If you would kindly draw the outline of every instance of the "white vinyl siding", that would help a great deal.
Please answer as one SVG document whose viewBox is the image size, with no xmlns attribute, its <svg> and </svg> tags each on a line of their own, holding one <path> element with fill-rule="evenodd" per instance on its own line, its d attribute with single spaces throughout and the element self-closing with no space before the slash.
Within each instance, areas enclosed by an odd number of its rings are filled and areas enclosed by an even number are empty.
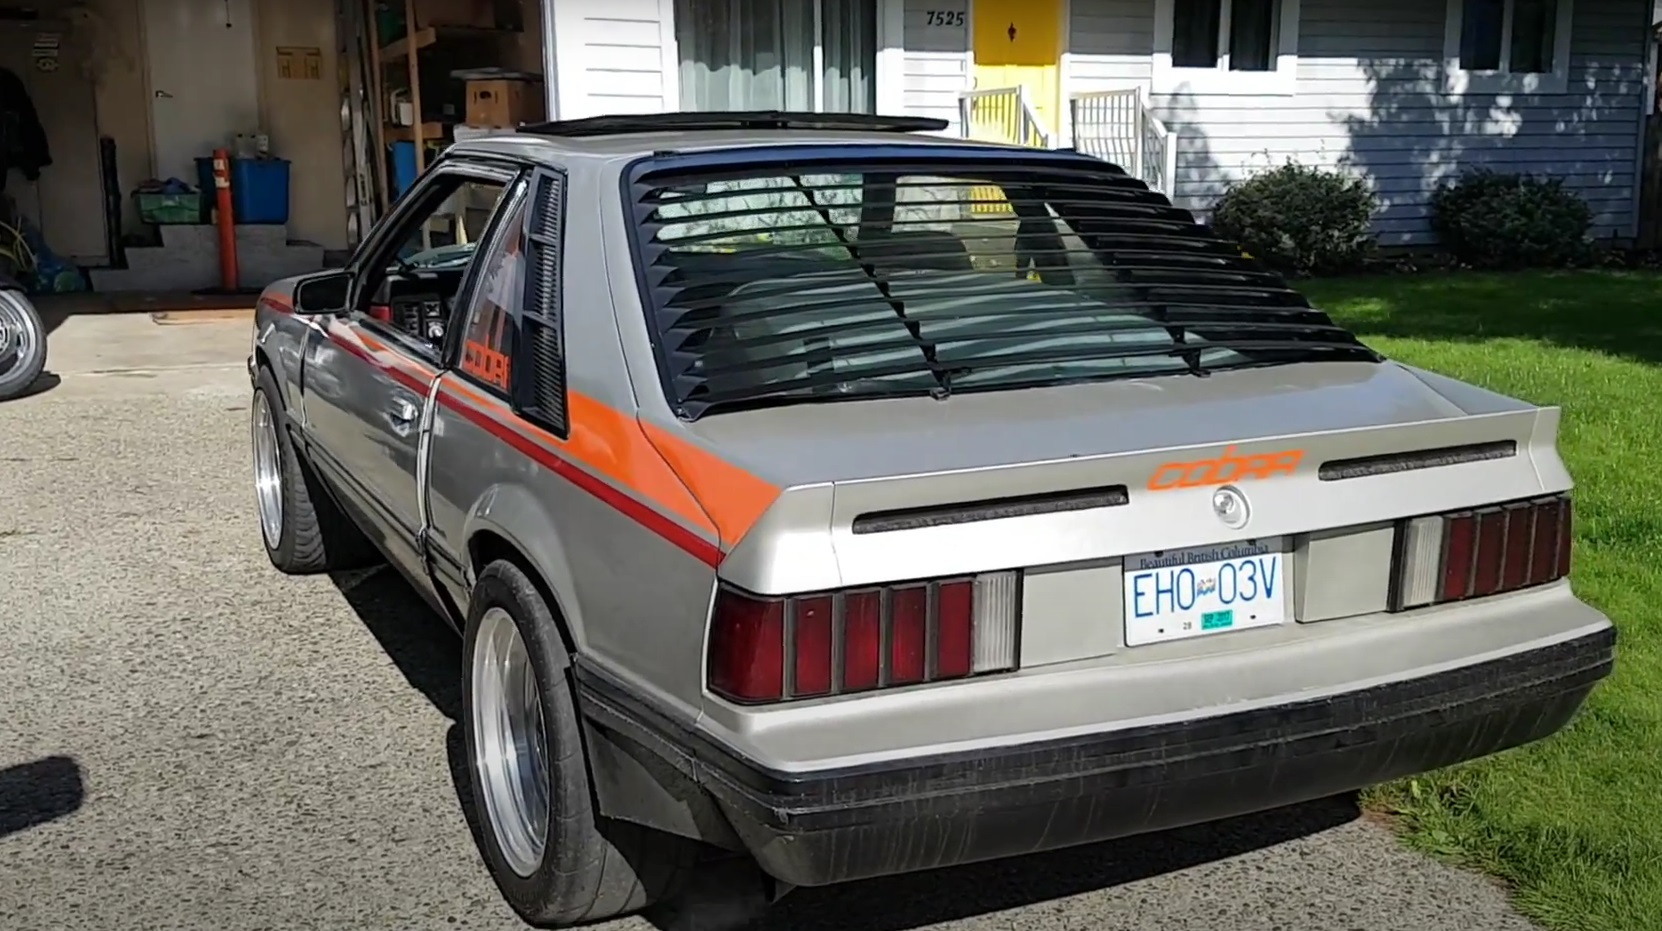
<svg viewBox="0 0 1662 931">
<path fill-rule="evenodd" d="M 959 93 L 971 87 L 970 56 L 970 0 L 903 0 L 903 105 L 905 114 L 944 119 L 950 122 L 949 132 L 957 134 L 959 118 Z M 962 13 L 961 21 L 955 15 L 947 25 L 931 22 L 931 13 Z"/>
<path fill-rule="evenodd" d="M 1386 6 L 1354 0 L 1301 0 L 1297 89 L 1291 97 L 1176 93 L 1152 96 L 1155 113 L 1180 135 L 1176 200 L 1203 213 L 1230 182 L 1292 158 L 1306 164 L 1347 167 L 1369 179 L 1381 197 L 1377 228 L 1386 245 L 1430 243 L 1428 203 L 1438 182 L 1472 166 L 1559 176 L 1593 207 L 1597 236 L 1631 236 L 1647 40 L 1641 25 L 1649 0 L 1575 0 L 1567 92 L 1558 95 L 1446 94 L 1443 59 L 1448 0 L 1403 0 Z M 1078 92 L 1150 85 L 1143 70 L 1153 51 L 1140 37 L 1154 33 L 1155 0 L 1073 0 L 1070 91 Z"/>
<path fill-rule="evenodd" d="M 650 113 L 676 109 L 677 95 L 671 0 L 611 0 L 575 3 L 564 0 L 545 0 L 545 15 L 552 20 L 558 79 L 559 117 L 568 119 L 616 113 Z"/>
</svg>

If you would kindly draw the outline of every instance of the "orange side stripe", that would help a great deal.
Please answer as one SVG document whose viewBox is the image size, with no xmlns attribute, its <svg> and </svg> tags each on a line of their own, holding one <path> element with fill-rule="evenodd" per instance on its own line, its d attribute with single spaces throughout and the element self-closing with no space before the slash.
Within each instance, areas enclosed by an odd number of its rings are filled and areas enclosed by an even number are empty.
<svg viewBox="0 0 1662 931">
<path fill-rule="evenodd" d="M 668 511 L 697 529 L 719 539 L 716 526 L 686 485 L 646 439 L 635 419 L 577 391 L 568 391 L 568 414 L 571 427 L 569 439 L 563 440 L 513 415 L 503 402 L 458 381 L 447 381 L 445 389 L 458 395 L 490 414 L 496 421 L 549 446 L 565 456 Z"/>
<path fill-rule="evenodd" d="M 580 392 L 568 390 L 569 439 L 561 439 L 513 415 L 506 403 L 454 378 L 443 389 L 464 398 L 501 425 L 544 444 L 714 538 L 729 549 L 737 543 L 779 496 L 781 489 L 703 449 Z M 365 347 L 381 357 L 378 361 L 422 382 L 430 383 L 435 376 L 430 368 L 411 362 L 401 351 L 359 331 L 358 336 Z"/>
<path fill-rule="evenodd" d="M 779 488 L 701 448 L 654 425 L 641 423 L 639 427 L 645 438 L 683 481 L 714 522 L 720 538 L 729 548 L 743 538 L 780 495 Z"/>
</svg>

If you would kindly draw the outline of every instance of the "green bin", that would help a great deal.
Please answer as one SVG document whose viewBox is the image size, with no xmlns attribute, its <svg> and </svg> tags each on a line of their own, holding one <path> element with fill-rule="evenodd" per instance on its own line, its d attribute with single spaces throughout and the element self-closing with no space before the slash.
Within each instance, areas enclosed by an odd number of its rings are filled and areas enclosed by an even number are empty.
<svg viewBox="0 0 1662 931">
<path fill-rule="evenodd" d="M 174 224 L 197 224 L 203 222 L 203 216 L 201 196 L 199 192 L 181 193 L 135 192 L 133 196 L 141 220 L 146 223 L 163 225 Z"/>
</svg>

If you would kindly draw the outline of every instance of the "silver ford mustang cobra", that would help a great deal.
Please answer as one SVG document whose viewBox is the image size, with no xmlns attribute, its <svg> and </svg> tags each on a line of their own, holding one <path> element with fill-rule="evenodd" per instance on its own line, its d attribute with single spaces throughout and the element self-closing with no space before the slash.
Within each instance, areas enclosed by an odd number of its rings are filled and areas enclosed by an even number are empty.
<svg viewBox="0 0 1662 931">
<path fill-rule="evenodd" d="M 630 912 L 670 894 L 714 851 L 785 889 L 1028 853 L 1266 809 L 1455 763 L 1547 737 L 1566 723 L 1613 662 L 1613 626 L 1571 592 L 1571 480 L 1554 446 L 1561 414 L 1381 357 L 1274 275 L 1117 167 L 1088 156 L 941 139 L 935 120 L 707 112 L 558 122 L 453 145 L 342 268 L 274 284 L 261 299 L 250 358 L 257 501 L 270 561 L 290 574 L 390 561 L 464 638 L 467 748 L 485 861 L 506 898 L 528 922 L 559 926 Z"/>
</svg>

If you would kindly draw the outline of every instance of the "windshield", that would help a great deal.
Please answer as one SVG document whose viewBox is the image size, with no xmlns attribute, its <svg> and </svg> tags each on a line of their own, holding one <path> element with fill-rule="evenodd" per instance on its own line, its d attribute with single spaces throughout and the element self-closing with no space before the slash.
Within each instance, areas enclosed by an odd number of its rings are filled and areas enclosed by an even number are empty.
<svg viewBox="0 0 1662 931">
<path fill-rule="evenodd" d="M 887 165 L 794 163 L 712 173 L 648 174 L 637 190 L 645 218 L 638 229 L 662 363 L 681 416 L 695 418 L 708 411 L 810 401 L 1003 389 L 1128 377 L 1205 375 L 1223 369 L 1306 360 L 1379 358 L 1298 295 L 1145 186 L 1104 163 L 1036 166 L 1005 160 L 970 165 L 943 161 L 910 171 Z"/>
<path fill-rule="evenodd" d="M 439 246 L 423 250 L 417 249 L 406 254 L 400 254 L 393 268 L 389 272 L 429 269 L 440 269 L 465 266 L 475 251 L 477 243 L 464 243 Z"/>
</svg>

